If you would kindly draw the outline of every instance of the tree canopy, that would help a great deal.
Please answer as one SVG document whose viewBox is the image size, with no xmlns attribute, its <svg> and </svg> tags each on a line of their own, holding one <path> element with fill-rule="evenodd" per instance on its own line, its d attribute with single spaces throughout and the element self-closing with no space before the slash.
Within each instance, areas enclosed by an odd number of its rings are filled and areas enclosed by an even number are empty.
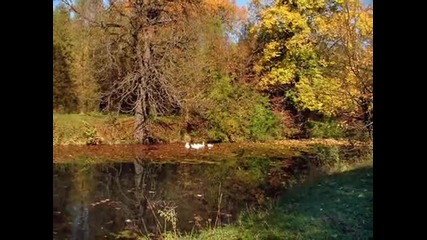
<svg viewBox="0 0 427 240">
<path fill-rule="evenodd" d="M 200 128 L 207 129 L 211 137 L 230 141 L 241 138 L 264 139 L 268 136 L 283 137 L 283 130 L 290 127 L 287 123 L 287 111 L 293 112 L 290 117 L 296 121 L 300 115 L 309 113 L 346 122 L 359 122 L 367 127 L 373 124 L 373 7 L 364 5 L 360 0 L 284 0 L 268 1 L 252 0 L 248 8 L 238 7 L 234 1 L 222 0 L 165 1 L 161 0 L 119 0 L 106 2 L 98 0 L 64 0 L 53 10 L 54 32 L 53 44 L 54 62 L 53 74 L 54 92 L 54 112 L 81 112 L 104 111 L 111 113 L 117 112 L 135 116 L 135 138 L 140 142 L 150 142 L 150 127 L 153 120 L 160 116 L 182 116 L 184 131 L 188 132 Z M 278 98 L 282 104 L 276 104 Z"/>
</svg>

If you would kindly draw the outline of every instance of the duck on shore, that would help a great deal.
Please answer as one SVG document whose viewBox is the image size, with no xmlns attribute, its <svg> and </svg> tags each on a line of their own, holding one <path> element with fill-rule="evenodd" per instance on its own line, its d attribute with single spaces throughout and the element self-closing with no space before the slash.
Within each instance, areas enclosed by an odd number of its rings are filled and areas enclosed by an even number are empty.
<svg viewBox="0 0 427 240">
<path fill-rule="evenodd" d="M 213 144 L 205 144 L 205 142 L 199 143 L 195 143 L 191 144 L 188 142 L 186 142 L 185 147 L 187 149 L 201 149 L 206 147 L 207 145 L 208 149 L 209 149 L 213 148 Z"/>
</svg>

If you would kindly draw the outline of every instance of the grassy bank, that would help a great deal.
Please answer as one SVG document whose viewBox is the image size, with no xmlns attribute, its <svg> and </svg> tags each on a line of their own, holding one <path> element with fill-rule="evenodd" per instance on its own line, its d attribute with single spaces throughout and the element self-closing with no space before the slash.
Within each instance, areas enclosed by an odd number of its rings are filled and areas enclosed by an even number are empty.
<svg viewBox="0 0 427 240">
<path fill-rule="evenodd" d="M 126 115 L 117 115 L 113 116 L 99 113 L 94 113 L 90 114 L 53 114 L 53 145 L 92 145 L 105 144 L 109 145 L 120 144 L 130 144 L 135 143 L 133 134 L 134 130 L 134 117 Z M 185 136 L 184 131 L 185 124 L 182 118 L 178 117 L 160 117 L 150 122 L 151 137 L 160 143 L 181 143 L 190 139 L 196 142 L 200 142 L 210 140 L 219 140 L 211 137 L 219 134 L 215 129 L 210 129 L 202 123 L 191 123 L 193 127 L 197 127 Z M 269 144 L 280 145 L 285 144 L 300 149 L 306 146 L 315 144 L 336 145 L 348 144 L 348 141 L 342 140 L 319 138 L 315 139 L 293 140 L 278 140 L 284 138 L 284 136 L 268 139 Z M 255 142 L 250 136 L 234 138 L 234 141 L 241 143 L 250 142 Z M 221 139 L 227 142 L 227 139 Z"/>
<path fill-rule="evenodd" d="M 373 177 L 373 170 L 372 165 L 358 167 L 347 171 L 335 173 L 313 182 L 305 184 L 293 189 L 268 210 L 261 212 L 249 212 L 242 216 L 238 224 L 221 228 L 208 229 L 197 235 L 187 237 L 184 239 L 305 239 L 369 239 L 373 237 L 373 187 L 372 183 Z"/>
<path fill-rule="evenodd" d="M 98 113 L 92 114 L 53 114 L 53 120 L 54 124 L 53 133 L 53 145 L 83 145 L 90 144 L 94 145 L 99 144 L 127 144 L 134 143 L 134 139 L 133 135 L 134 129 L 134 118 L 131 116 L 122 115 L 110 116 Z M 158 118 L 153 123 L 152 129 L 154 137 L 161 142 L 169 143 L 181 141 L 179 119 L 169 118 L 168 119 Z"/>
<path fill-rule="evenodd" d="M 58 147 L 62 150 L 54 154 L 57 161 L 67 161 L 68 157 L 74 159 L 79 158 L 78 154 L 93 159 L 135 159 L 140 153 L 152 160 L 156 159 L 166 161 L 177 159 L 196 162 L 202 160 L 210 161 L 226 159 L 240 159 L 246 157 L 259 156 L 275 158 L 289 156 L 297 150 L 306 152 L 311 149 L 306 159 L 315 167 L 310 171 L 304 182 L 295 186 L 267 209 L 249 209 L 239 217 L 239 221 L 231 225 L 222 227 L 214 226 L 215 218 L 211 224 L 201 232 L 179 237 L 171 233 L 165 234 L 163 239 L 370 239 L 372 235 L 372 200 L 373 188 L 372 184 L 373 176 L 372 161 L 360 161 L 360 159 L 372 159 L 371 152 L 372 145 L 365 148 L 355 148 L 359 143 L 349 147 L 349 142 L 330 139 L 309 139 L 305 140 L 287 140 L 262 143 L 221 144 L 208 151 L 187 151 L 182 144 L 172 144 L 153 147 L 147 146 L 105 146 L 87 149 L 94 152 L 81 152 L 77 146 Z M 111 144 L 132 143 L 133 119 L 127 116 L 118 116 L 114 118 L 99 114 L 89 115 L 55 115 L 54 144 L 84 144 L 99 139 L 105 144 Z M 160 119 L 155 122 L 155 135 L 167 142 L 182 142 L 179 119 Z"/>
<path fill-rule="evenodd" d="M 124 116 L 110 117 L 100 114 L 53 114 L 53 145 L 74 145 L 97 144 L 101 143 L 106 144 L 130 143 L 132 139 L 133 122 L 131 118 Z"/>
<path fill-rule="evenodd" d="M 135 125 L 133 116 L 123 115 L 118 115 L 114 116 L 98 113 L 90 114 L 53 114 L 54 127 L 53 132 L 53 145 L 87 145 L 110 144 L 128 144 L 135 143 L 133 134 Z M 225 137 L 224 129 L 210 128 L 208 122 L 190 120 L 188 124 L 192 126 L 189 133 L 183 133 L 187 124 L 182 117 L 176 116 L 170 116 L 168 117 L 159 117 L 151 120 L 149 124 L 151 139 L 159 143 L 174 143 L 191 140 L 197 142 L 208 141 L 206 140 L 229 142 L 231 138 Z M 234 135 L 231 130 L 229 135 L 234 136 L 232 141 L 242 142 L 251 140 L 251 136 L 248 132 L 246 135 Z"/>
<path fill-rule="evenodd" d="M 277 201 L 264 210 L 248 210 L 241 215 L 237 223 L 222 227 L 214 226 L 214 219 L 205 230 L 188 235 L 179 236 L 170 232 L 166 233 L 161 238 L 166 239 L 202 240 L 239 239 L 293 239 L 297 240 L 316 239 L 373 239 L 373 171 L 372 160 L 349 164 L 342 168 L 328 168 L 315 178 L 310 177 L 303 183 L 295 186 Z M 133 239 L 146 239 L 122 233 L 122 239 L 127 239 L 126 235 Z"/>
</svg>

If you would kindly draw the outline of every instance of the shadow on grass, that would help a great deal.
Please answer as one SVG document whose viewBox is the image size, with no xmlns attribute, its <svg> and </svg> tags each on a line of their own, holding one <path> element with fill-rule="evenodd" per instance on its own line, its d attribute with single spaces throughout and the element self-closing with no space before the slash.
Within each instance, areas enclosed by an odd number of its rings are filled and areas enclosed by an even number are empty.
<svg viewBox="0 0 427 240">
<path fill-rule="evenodd" d="M 192 239 L 317 239 L 373 239 L 373 167 L 364 167 L 353 170 L 327 176 L 316 182 L 309 185 L 302 185 L 290 191 L 271 209 L 266 212 L 252 212 L 242 216 L 240 224 L 207 231 Z"/>
</svg>

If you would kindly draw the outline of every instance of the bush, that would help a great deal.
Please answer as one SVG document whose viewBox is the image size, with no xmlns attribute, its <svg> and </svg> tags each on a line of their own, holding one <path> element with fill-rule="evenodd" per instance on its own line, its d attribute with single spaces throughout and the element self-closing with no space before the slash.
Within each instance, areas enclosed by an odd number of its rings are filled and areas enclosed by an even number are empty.
<svg viewBox="0 0 427 240">
<path fill-rule="evenodd" d="M 212 128 L 208 130 L 207 133 L 208 138 L 214 141 L 223 142 L 227 141 L 228 137 L 227 136 L 221 129 L 216 128 Z"/>
<path fill-rule="evenodd" d="M 249 127 L 250 139 L 255 140 L 266 140 L 280 136 L 280 118 L 279 120 L 268 107 L 269 107 L 266 99 L 260 99 L 260 102 L 254 106 L 254 109 L 249 122 Z"/>
<path fill-rule="evenodd" d="M 314 148 L 314 152 L 316 155 L 316 160 L 317 160 L 316 164 L 321 167 L 333 167 L 340 163 L 340 151 L 338 147 L 339 146 L 327 146 L 319 144 L 315 144 L 313 148 Z"/>
<path fill-rule="evenodd" d="M 336 121 L 331 119 L 327 119 L 323 121 L 309 121 L 308 124 L 308 133 L 310 137 L 317 138 L 341 138 L 345 137 L 345 133 L 344 128 Z"/>
<path fill-rule="evenodd" d="M 208 132 L 211 138 L 215 138 L 219 140 L 236 141 L 252 140 L 257 141 L 262 141 L 280 136 L 280 121 L 273 113 L 268 103 L 268 100 L 260 95 L 254 90 L 237 83 L 234 83 L 229 76 L 218 74 L 215 81 L 213 88 L 208 96 L 211 102 L 212 107 L 206 113 L 206 118 L 210 123 L 211 127 Z"/>
<path fill-rule="evenodd" d="M 85 141 L 86 141 L 86 145 L 97 145 L 101 143 L 101 139 L 98 136 L 96 128 L 91 126 L 89 123 L 85 122 L 84 123 L 84 129 L 83 133 Z"/>
</svg>

